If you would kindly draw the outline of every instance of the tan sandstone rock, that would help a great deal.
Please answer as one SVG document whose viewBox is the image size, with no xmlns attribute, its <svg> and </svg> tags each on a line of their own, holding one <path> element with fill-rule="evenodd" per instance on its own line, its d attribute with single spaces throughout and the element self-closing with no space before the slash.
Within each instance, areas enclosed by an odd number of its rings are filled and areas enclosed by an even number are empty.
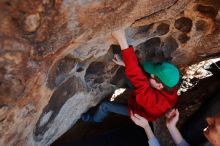
<svg viewBox="0 0 220 146">
<path fill-rule="evenodd" d="M 129 43 L 133 45 L 140 60 L 150 59 L 156 62 L 163 60 L 169 60 L 181 67 L 185 67 L 193 63 L 210 58 L 216 57 L 220 50 L 220 37 L 219 0 L 213 0 L 137 0 L 68 0 L 0 0 L 0 7 L 0 96 L 0 145 L 9 146 L 44 146 L 49 145 L 70 128 L 79 118 L 82 113 L 92 106 L 96 105 L 100 100 L 114 91 L 114 89 L 121 86 L 121 81 L 116 79 L 116 75 L 120 75 L 119 68 L 111 61 L 113 56 L 110 47 L 113 42 L 111 38 L 111 32 L 122 27 L 127 27 L 126 32 Z"/>
</svg>

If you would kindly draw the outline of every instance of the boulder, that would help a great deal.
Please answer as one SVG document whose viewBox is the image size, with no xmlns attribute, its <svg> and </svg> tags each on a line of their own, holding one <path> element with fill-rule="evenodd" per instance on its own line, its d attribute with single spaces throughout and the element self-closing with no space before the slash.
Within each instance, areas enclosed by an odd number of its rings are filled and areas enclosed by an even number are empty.
<svg viewBox="0 0 220 146">
<path fill-rule="evenodd" d="M 91 107 L 96 105 L 99 101 L 110 94 L 117 88 L 121 86 L 121 82 L 116 81 L 121 69 L 112 62 L 113 55 L 110 47 L 114 42 L 111 36 L 111 32 L 126 26 L 126 34 L 129 44 L 134 46 L 140 62 L 146 59 L 157 61 L 167 60 L 172 62 L 182 68 L 186 67 L 191 64 L 210 58 L 216 57 L 220 50 L 220 16 L 219 7 L 220 3 L 216 0 L 183 0 L 179 1 L 175 0 L 128 0 L 94 0 L 21 0 L 0 0 L 0 7 L 0 96 L 0 145 L 11 146 L 46 146 L 52 143 L 72 126 L 80 117 L 80 115 Z"/>
</svg>

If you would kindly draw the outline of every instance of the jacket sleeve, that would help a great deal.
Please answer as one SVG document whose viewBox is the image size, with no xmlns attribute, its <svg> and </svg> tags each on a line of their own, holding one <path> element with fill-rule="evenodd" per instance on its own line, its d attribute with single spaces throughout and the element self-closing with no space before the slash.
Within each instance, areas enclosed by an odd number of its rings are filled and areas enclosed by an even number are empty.
<svg viewBox="0 0 220 146">
<path fill-rule="evenodd" d="M 134 51 L 133 47 L 130 47 L 122 51 L 122 54 L 125 65 L 125 71 L 126 75 L 133 85 L 134 87 L 134 91 L 136 95 L 136 102 L 143 107 L 146 111 L 147 112 L 151 114 L 154 113 L 155 108 L 151 108 L 154 107 L 155 107 L 156 104 L 159 104 L 159 99 L 158 101 L 157 95 L 154 90 L 154 89 L 150 87 L 149 80 L 144 74 L 139 66 L 136 55 Z"/>
<path fill-rule="evenodd" d="M 154 137 L 148 140 L 148 142 L 149 146 L 160 146 L 160 144 L 157 138 L 155 137 Z"/>
</svg>

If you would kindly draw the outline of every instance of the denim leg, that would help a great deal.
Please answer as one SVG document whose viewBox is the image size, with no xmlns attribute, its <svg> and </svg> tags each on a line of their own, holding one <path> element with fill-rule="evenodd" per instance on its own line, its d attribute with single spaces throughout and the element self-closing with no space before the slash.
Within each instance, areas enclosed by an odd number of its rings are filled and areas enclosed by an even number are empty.
<svg viewBox="0 0 220 146">
<path fill-rule="evenodd" d="M 122 115 L 128 116 L 128 106 L 123 104 L 115 103 L 108 101 L 104 101 L 106 102 L 102 102 L 98 109 L 93 117 L 93 120 L 96 122 L 101 122 L 107 117 L 110 112 L 113 113 L 114 113 Z"/>
</svg>

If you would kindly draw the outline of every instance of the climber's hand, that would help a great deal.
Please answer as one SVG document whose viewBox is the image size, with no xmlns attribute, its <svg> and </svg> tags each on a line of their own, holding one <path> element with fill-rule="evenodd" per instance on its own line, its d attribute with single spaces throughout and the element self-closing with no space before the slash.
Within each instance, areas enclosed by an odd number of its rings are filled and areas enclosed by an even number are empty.
<svg viewBox="0 0 220 146">
<path fill-rule="evenodd" d="M 123 28 L 118 30 L 117 30 L 113 32 L 112 33 L 113 38 L 117 39 L 115 40 L 120 40 L 125 37 L 125 29 Z"/>
<path fill-rule="evenodd" d="M 126 41 L 125 29 L 123 28 L 119 30 L 117 30 L 113 32 L 112 33 L 113 38 L 115 38 L 118 42 L 122 50 L 127 49 L 129 47 L 128 44 L 127 39 Z"/>
<path fill-rule="evenodd" d="M 123 61 L 119 55 L 120 54 L 114 54 L 114 58 L 112 59 L 114 63 L 115 63 L 121 66 L 125 66 L 124 62 Z"/>
</svg>

